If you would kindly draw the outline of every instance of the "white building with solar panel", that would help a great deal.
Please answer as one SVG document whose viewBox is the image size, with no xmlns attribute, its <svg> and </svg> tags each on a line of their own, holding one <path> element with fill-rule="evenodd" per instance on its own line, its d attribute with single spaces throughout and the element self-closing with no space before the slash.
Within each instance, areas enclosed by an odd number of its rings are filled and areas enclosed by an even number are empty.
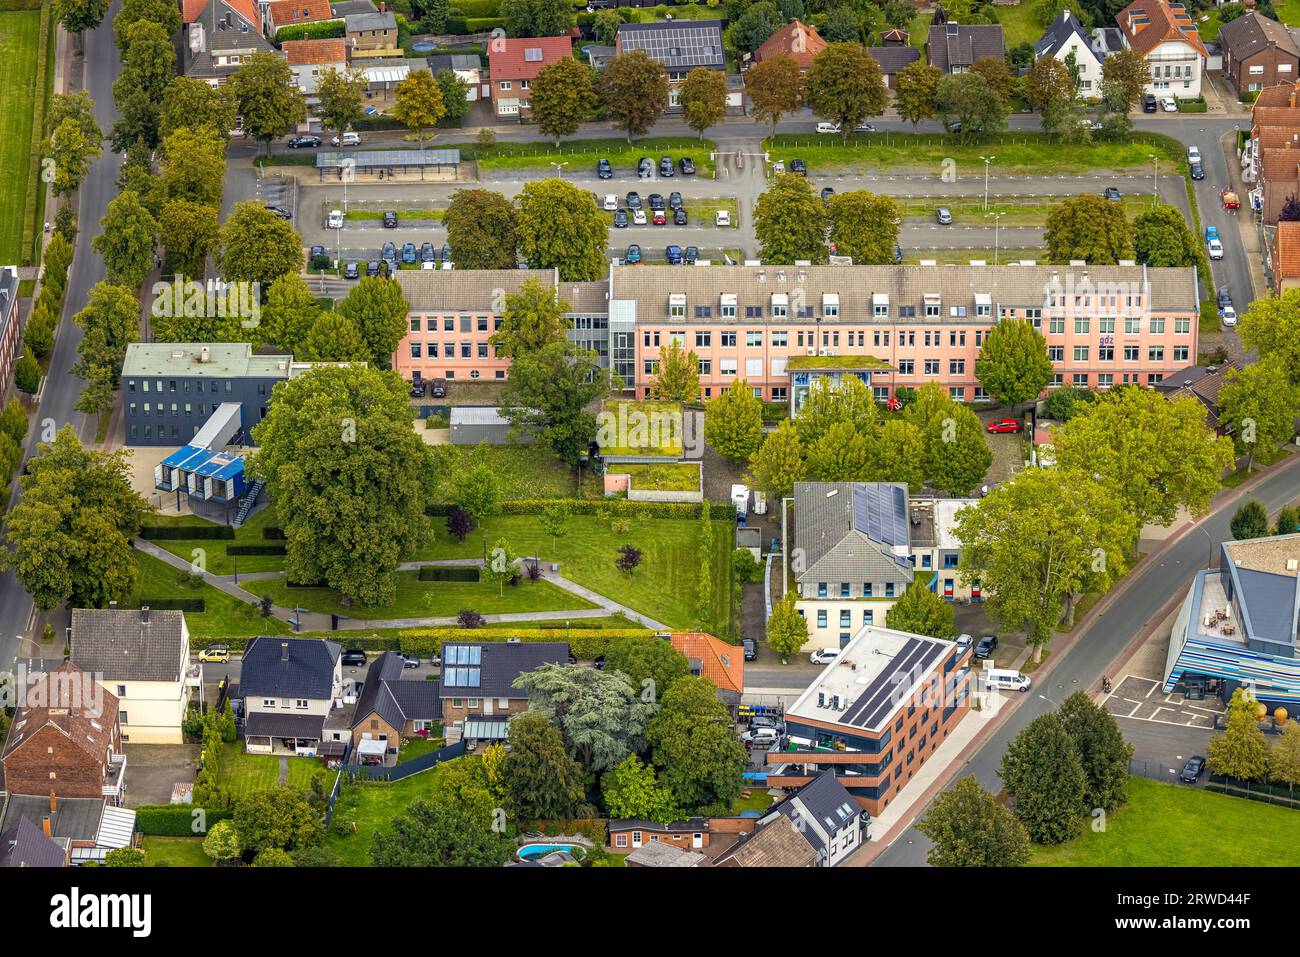
<svg viewBox="0 0 1300 957">
<path fill-rule="evenodd" d="M 979 583 L 963 586 L 958 571 L 961 545 L 955 534 L 956 515 L 974 499 L 910 499 L 906 484 L 894 483 L 795 483 L 792 546 L 784 549 L 799 597 L 798 608 L 809 624 L 807 650 L 843 647 L 861 627 L 885 624 L 887 612 L 914 582 L 920 582 L 949 601 L 981 600 Z"/>
<path fill-rule="evenodd" d="M 679 88 L 688 73 L 700 66 L 726 73 L 726 59 L 722 37 L 722 21 L 698 21 L 679 20 L 620 25 L 615 44 L 616 56 L 639 49 L 664 67 L 670 82 L 668 112 L 680 111 Z M 740 92 L 728 90 L 728 108 L 740 105 Z"/>
</svg>

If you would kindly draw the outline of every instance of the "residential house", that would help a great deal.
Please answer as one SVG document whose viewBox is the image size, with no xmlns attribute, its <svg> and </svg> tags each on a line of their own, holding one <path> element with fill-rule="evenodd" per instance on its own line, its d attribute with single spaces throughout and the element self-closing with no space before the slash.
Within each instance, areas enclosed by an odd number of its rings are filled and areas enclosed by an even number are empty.
<svg viewBox="0 0 1300 957">
<path fill-rule="evenodd" d="M 1199 97 L 1208 53 L 1201 39 L 1194 20 L 1182 4 L 1168 0 L 1136 0 L 1115 15 L 1126 45 L 1141 55 L 1150 69 L 1152 79 L 1145 89 L 1149 93 L 1187 98 Z"/>
<path fill-rule="evenodd" d="M 783 868 L 816 867 L 817 857 L 813 847 L 798 830 L 793 820 L 785 815 L 778 815 L 769 823 L 746 836 L 716 859 L 713 865 L 722 867 Z"/>
<path fill-rule="evenodd" d="M 533 38 L 498 38 L 489 44 L 488 61 L 493 112 L 497 116 L 516 116 L 525 117 L 531 115 L 530 88 L 542 68 L 570 57 L 572 52 L 572 40 L 567 36 Z"/>
<path fill-rule="evenodd" d="M 284 41 L 280 46 L 293 72 L 295 84 L 306 97 L 309 107 L 320 103 L 316 95 L 318 82 L 321 76 L 331 69 L 342 72 L 348 70 L 348 51 L 346 41 L 342 38 L 328 39 L 308 39 Z"/>
<path fill-rule="evenodd" d="M 1279 221 L 1274 232 L 1270 266 L 1274 292 L 1279 296 L 1288 290 L 1300 288 L 1300 221 Z"/>
<path fill-rule="evenodd" d="M 679 92 L 681 83 L 689 72 L 699 66 L 726 72 L 726 61 L 722 38 L 722 21 L 673 20 L 647 23 L 623 23 L 618 30 L 615 44 L 616 56 L 639 49 L 664 67 L 669 79 L 669 100 L 667 112 L 680 112 Z M 728 107 L 740 107 L 733 91 L 728 91 Z"/>
<path fill-rule="evenodd" d="M 979 597 L 979 586 L 963 587 L 957 573 L 961 548 L 955 534 L 956 513 L 972 501 L 967 499 L 909 501 L 907 486 L 897 483 L 799 483 L 794 488 L 794 531 L 793 566 L 800 612 L 807 619 L 809 638 L 806 648 L 831 648 L 845 646 L 861 626 L 884 624 L 888 611 L 916 580 L 949 600 Z"/>
<path fill-rule="evenodd" d="M 1265 226 L 1276 226 L 1288 199 L 1293 196 L 1300 197 L 1300 102 L 1297 98 L 1300 81 L 1265 88 L 1259 92 L 1251 112 L 1251 137 L 1246 149 L 1247 163 L 1241 171 L 1246 184 L 1252 184 L 1249 198 L 1252 208 L 1260 212 Z"/>
<path fill-rule="evenodd" d="M 13 367 L 22 353 L 22 322 L 19 305 L 20 292 L 20 282 L 16 267 L 10 266 L 0 268 L 0 381 L 7 383 L 12 380 Z"/>
<path fill-rule="evenodd" d="M 1286 27 L 1256 11 L 1251 11 L 1221 26 L 1219 37 L 1223 60 L 1223 71 L 1230 84 L 1239 93 L 1258 91 L 1278 84 L 1293 83 L 1300 77 L 1300 49 L 1290 31 Z"/>
<path fill-rule="evenodd" d="M 376 12 L 377 8 L 371 0 L 331 0 L 330 9 L 334 19 L 345 19 L 350 16 L 366 14 Z"/>
<path fill-rule="evenodd" d="M 671 633 L 669 640 L 673 647 L 687 658 L 692 676 L 707 678 L 717 689 L 717 695 L 734 714 L 744 693 L 745 681 L 744 677 L 745 665 L 743 650 L 740 646 L 732 645 L 705 632 Z"/>
<path fill-rule="evenodd" d="M 20 817 L 14 827 L 0 835 L 0 867 L 69 867 L 71 843 L 68 838 L 56 838 L 52 836 L 50 819 L 47 815 L 39 825 L 27 817 Z"/>
<path fill-rule="evenodd" d="M 203 80 L 213 86 L 222 86 L 247 58 L 258 52 L 273 52 L 274 48 L 262 33 L 262 19 L 253 0 L 186 0 L 183 7 L 183 74 L 188 77 Z"/>
<path fill-rule="evenodd" d="M 1156 387 L 1171 401 L 1189 396 L 1205 407 L 1207 428 L 1220 435 L 1231 435 L 1231 427 L 1220 421 L 1220 394 L 1229 372 L 1240 367 L 1235 363 L 1229 362 L 1219 366 L 1192 366 L 1174 373 Z"/>
<path fill-rule="evenodd" d="M 693 851 L 689 851 L 670 844 L 658 842 L 644 845 L 628 854 L 625 860 L 625 867 L 651 867 L 655 868 L 674 867 L 697 867 L 707 864 L 708 858 L 703 854 Z"/>
<path fill-rule="evenodd" d="M 946 74 L 966 73 L 976 60 L 987 56 L 1002 60 L 1006 52 L 1003 30 L 1001 25 L 965 25 L 950 22 L 930 26 L 925 46 L 928 62 Z"/>
<path fill-rule="evenodd" d="M 444 733 L 449 744 L 459 740 L 493 742 L 508 738 L 509 717 L 528 709 L 528 693 L 514 686 L 514 682 L 522 674 L 533 671 L 546 664 L 568 665 L 570 647 L 564 642 L 481 642 L 444 642 L 442 649 L 442 672 L 438 689 Z"/>
<path fill-rule="evenodd" d="M 303 638 L 257 637 L 247 644 L 243 657 L 239 688 L 244 704 L 244 736 L 246 748 L 249 752 L 315 755 L 326 738 L 325 727 L 334 710 L 342 707 L 343 685 L 340 644 L 333 641 Z"/>
<path fill-rule="evenodd" d="M 766 753 L 769 788 L 802 787 L 830 769 L 860 806 L 877 817 L 935 752 L 968 711 L 970 646 L 875 626 L 864 626 L 786 711 L 787 747 Z"/>
<path fill-rule="evenodd" d="M 366 83 L 365 97 L 367 109 L 386 111 L 392 108 L 396 101 L 396 89 L 415 70 L 427 69 L 427 61 L 423 58 L 388 57 L 388 58 L 359 61 Z"/>
<path fill-rule="evenodd" d="M 10 792 L 3 804 L 3 816 L 0 820 L 0 835 L 11 836 L 17 842 L 24 820 L 61 847 L 65 847 L 71 864 L 102 863 L 108 852 L 132 845 L 135 828 L 136 811 L 120 806 L 102 797 L 72 798 L 50 793 L 44 796 L 22 795 Z M 60 866 L 49 846 L 35 847 L 26 841 L 20 854 L 30 854 L 44 862 L 38 866 Z M 24 866 L 14 862 L 13 851 L 11 847 L 8 866 Z"/>
<path fill-rule="evenodd" d="M 1077 72 L 1079 94 L 1086 99 L 1099 97 L 1101 93 L 1102 65 L 1105 54 L 1099 50 L 1078 19 L 1069 8 L 1064 8 L 1035 44 L 1035 58 L 1051 57 L 1068 65 L 1072 64 Z"/>
<path fill-rule="evenodd" d="M 21 693 L 2 754 L 5 790 L 14 795 L 56 795 L 61 798 L 90 798 L 120 803 L 124 791 L 126 762 L 119 722 L 119 701 L 93 675 L 66 661 L 54 670 L 30 675 Z"/>
<path fill-rule="evenodd" d="M 888 89 L 895 89 L 898 75 L 903 69 L 920 59 L 920 51 L 916 48 L 909 45 L 889 44 L 884 46 L 867 48 L 867 52 L 879 64 Z"/>
<path fill-rule="evenodd" d="M 337 19 L 331 10 L 328 0 L 272 0 L 268 2 L 260 0 L 263 11 L 263 26 L 266 36 L 274 40 L 278 30 L 285 27 L 327 22 Z"/>
<path fill-rule="evenodd" d="M 767 39 L 753 54 L 754 62 L 760 63 L 778 56 L 787 55 L 793 58 L 805 73 L 811 68 L 813 58 L 827 46 L 826 42 L 814 28 L 796 19 L 780 28 Z"/>
<path fill-rule="evenodd" d="M 495 289 L 509 293 L 529 277 L 548 283 L 570 307 L 570 341 L 597 352 L 602 366 L 612 369 L 635 398 L 649 397 L 662 350 L 674 341 L 697 354 L 703 398 L 718 394 L 742 377 L 761 399 L 791 403 L 793 413 L 818 378 L 860 377 L 882 403 L 899 389 L 936 381 L 956 401 L 987 401 L 974 369 L 985 335 L 1003 318 L 1025 318 L 1045 335 L 1055 371 L 1050 386 L 1071 385 L 1102 390 L 1121 384 L 1152 384 L 1192 361 L 1197 349 L 1199 312 L 1195 268 L 1156 268 L 1127 263 L 1114 266 L 1040 266 L 1031 262 L 1001 265 L 877 266 L 697 265 L 686 271 L 672 266 L 611 265 L 607 279 L 559 283 L 552 271 L 400 271 L 395 275 L 410 306 L 408 333 L 393 352 L 393 367 L 406 377 L 504 380 L 510 363 L 489 342 L 497 320 Z"/>
<path fill-rule="evenodd" d="M 484 95 L 490 95 L 480 58 L 476 55 L 462 54 L 433 54 L 426 57 L 426 68 L 435 75 L 445 70 L 451 72 L 467 86 L 467 99 L 471 102 L 476 102 Z"/>
<path fill-rule="evenodd" d="M 345 18 L 345 34 L 348 46 L 353 56 L 398 56 L 402 54 L 397 42 L 398 34 L 395 13 L 386 10 L 385 3 L 380 3 L 378 11 L 350 15 Z"/>
<path fill-rule="evenodd" d="M 179 744 L 183 742 L 182 726 L 194 693 L 202 697 L 202 664 L 189 665 L 189 634 L 183 612 L 174 610 L 110 609 L 73 609 L 71 623 L 71 662 L 84 672 L 99 676 L 99 680 L 113 691 L 118 703 L 121 740 L 136 744 Z"/>
<path fill-rule="evenodd" d="M 1218 546 L 1216 564 L 1198 571 L 1175 618 L 1164 670 L 1163 693 L 1183 693 L 1190 701 L 1210 695 L 1227 702 L 1238 687 L 1248 688 L 1253 697 L 1269 709 L 1283 707 L 1293 715 L 1300 704 L 1300 651 L 1297 647 L 1297 609 L 1300 605 L 1300 534 L 1287 534 L 1224 543 Z"/>
<path fill-rule="evenodd" d="M 351 725 L 351 743 L 356 755 L 375 757 L 388 761 L 395 761 L 401 738 L 430 733 L 442 717 L 438 681 L 402 680 L 405 669 L 403 657 L 395 652 L 385 652 L 371 663 L 357 703 Z"/>
<path fill-rule="evenodd" d="M 759 822 L 759 831 L 778 816 L 783 816 L 795 824 L 796 830 L 813 848 L 818 866 L 836 866 L 852 854 L 863 841 L 865 828 L 860 807 L 831 770 L 823 770 L 807 784 L 772 808 Z"/>
<path fill-rule="evenodd" d="M 609 848 L 616 851 L 634 850 L 650 844 L 663 844 L 671 846 L 698 850 L 710 846 L 709 819 L 702 817 L 695 817 L 665 824 L 642 819 L 612 819 L 608 822 Z"/>
</svg>

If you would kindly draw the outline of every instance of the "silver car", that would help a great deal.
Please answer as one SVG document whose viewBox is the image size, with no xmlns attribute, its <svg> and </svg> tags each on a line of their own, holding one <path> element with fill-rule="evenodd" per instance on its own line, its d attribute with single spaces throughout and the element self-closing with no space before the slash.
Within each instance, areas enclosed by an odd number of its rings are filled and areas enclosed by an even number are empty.
<svg viewBox="0 0 1300 957">
<path fill-rule="evenodd" d="M 936 212 L 937 222 L 942 225 L 948 225 L 952 223 L 952 216 L 949 208 L 945 207 L 939 207 Z"/>
</svg>

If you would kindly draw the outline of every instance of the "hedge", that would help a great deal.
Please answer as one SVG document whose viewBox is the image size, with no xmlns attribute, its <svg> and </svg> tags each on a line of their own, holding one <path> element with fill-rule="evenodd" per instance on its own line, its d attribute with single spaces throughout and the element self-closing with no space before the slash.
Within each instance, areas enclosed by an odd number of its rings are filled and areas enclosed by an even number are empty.
<svg viewBox="0 0 1300 957">
<path fill-rule="evenodd" d="M 574 656 L 588 661 L 605 654 L 610 641 L 630 637 L 644 637 L 654 634 L 650 629 L 514 629 L 502 627 L 492 628 L 464 629 L 457 627 L 437 627 L 399 631 L 399 647 L 402 652 L 420 657 L 426 657 L 440 652 L 443 643 L 449 641 L 469 641 L 487 643 L 503 642 L 516 638 L 524 642 L 544 642 L 567 641 Z"/>
<path fill-rule="evenodd" d="M 526 833 L 541 833 L 548 836 L 569 836 L 580 835 L 589 839 L 599 848 L 603 848 L 608 842 L 608 820 L 595 818 L 584 819 L 563 819 L 535 820 L 527 822 L 520 822 L 520 829 Z"/>
<path fill-rule="evenodd" d="M 481 18 L 468 18 L 466 21 L 467 32 L 472 34 L 482 32 L 489 32 L 496 28 L 500 28 L 504 29 L 506 21 L 501 17 L 485 17 Z"/>
<path fill-rule="evenodd" d="M 204 613 L 206 609 L 205 598 L 170 598 L 140 597 L 139 602 L 139 607 L 148 607 L 152 610 L 175 610 L 193 613 Z"/>
<path fill-rule="evenodd" d="M 262 529 L 262 538 L 269 540 L 282 541 L 287 538 L 282 528 L 271 526 L 267 526 Z"/>
<path fill-rule="evenodd" d="M 497 17 L 499 13 L 501 0 L 452 0 L 449 6 L 449 12 L 453 11 L 456 15 L 464 17 Z"/>
<path fill-rule="evenodd" d="M 203 832 L 195 832 L 194 827 L 196 811 L 203 816 L 205 829 L 210 830 L 216 823 L 233 818 L 233 811 L 225 809 L 208 809 L 198 808 L 190 804 L 169 804 L 136 807 L 136 829 L 146 836 L 192 837 L 203 836 Z"/>
<path fill-rule="evenodd" d="M 36 263 L 38 244 L 37 221 L 39 204 L 44 200 L 46 185 L 40 177 L 43 148 L 46 109 L 50 106 L 45 95 L 50 58 L 49 49 L 51 34 L 52 3 L 31 2 L 31 0 L 3 0 L 4 4 L 0 9 L 6 12 L 41 9 L 38 31 L 37 66 L 33 89 L 34 103 L 28 169 L 28 185 L 24 206 L 20 249 L 23 266 Z"/>
<path fill-rule="evenodd" d="M 226 545 L 226 556 L 283 556 L 287 554 L 286 546 L 282 544 L 244 544 L 240 545 Z"/>
<path fill-rule="evenodd" d="M 593 515 L 625 518 L 642 517 L 677 519 L 699 519 L 701 505 L 694 503 L 659 502 L 634 502 L 622 499 L 564 500 L 523 500 L 501 502 L 495 514 L 503 516 L 536 515 L 559 502 L 565 503 L 571 515 Z M 725 521 L 734 519 L 735 510 L 733 505 L 712 503 L 710 507 L 710 517 L 715 520 Z M 445 517 L 456 507 L 453 503 L 429 504 L 424 511 L 431 517 Z"/>
<path fill-rule="evenodd" d="M 143 526 L 140 531 L 140 537 L 146 540 L 180 540 L 235 539 L 235 529 L 225 525 L 180 526 L 166 525 L 168 526 Z"/>
<path fill-rule="evenodd" d="M 277 30 L 274 41 L 277 46 L 288 40 L 313 39 L 330 39 L 344 37 L 346 32 L 346 24 L 342 21 L 326 21 L 317 23 L 286 26 Z"/>
<path fill-rule="evenodd" d="M 418 580 L 428 582 L 480 582 L 480 569 L 475 566 L 424 566 L 419 569 Z"/>
</svg>

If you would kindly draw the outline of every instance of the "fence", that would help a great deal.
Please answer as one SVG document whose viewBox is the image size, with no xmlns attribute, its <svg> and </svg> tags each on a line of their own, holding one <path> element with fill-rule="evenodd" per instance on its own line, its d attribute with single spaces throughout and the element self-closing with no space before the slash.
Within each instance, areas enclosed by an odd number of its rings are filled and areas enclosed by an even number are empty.
<svg viewBox="0 0 1300 957">
<path fill-rule="evenodd" d="M 461 741 L 443 748 L 438 751 L 422 755 L 392 767 L 384 766 L 344 765 L 342 770 L 350 773 L 368 776 L 371 780 L 382 781 L 398 781 L 417 773 L 434 768 L 440 763 L 461 756 L 465 753 L 465 743 Z"/>
<path fill-rule="evenodd" d="M 1220 775 L 1211 775 L 1205 789 L 1218 793 L 1284 807 L 1300 811 L 1300 796 L 1294 788 L 1238 779 Z"/>
</svg>

